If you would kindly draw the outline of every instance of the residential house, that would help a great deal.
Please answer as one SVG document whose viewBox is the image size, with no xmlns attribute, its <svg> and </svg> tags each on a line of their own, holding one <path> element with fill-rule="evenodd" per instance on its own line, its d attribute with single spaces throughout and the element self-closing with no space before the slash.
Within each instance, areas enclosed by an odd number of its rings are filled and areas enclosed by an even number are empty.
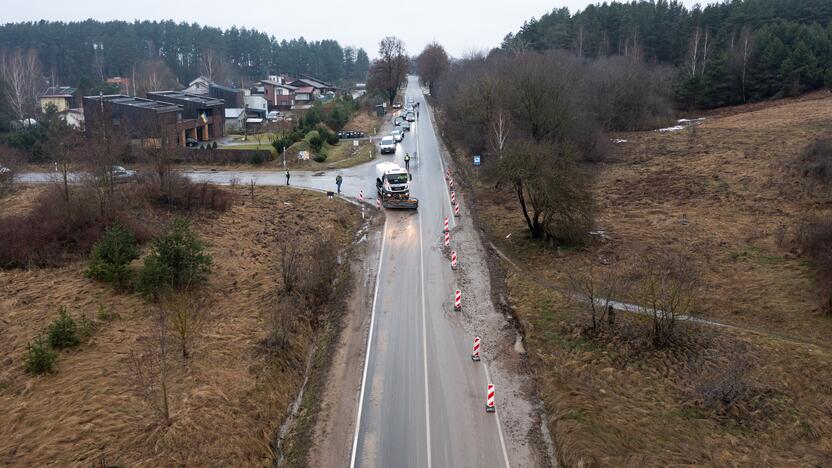
<svg viewBox="0 0 832 468">
<path fill-rule="evenodd" d="M 265 118 L 269 109 L 268 102 L 264 95 L 258 95 L 248 95 L 244 97 L 245 107 L 246 111 L 253 116 L 256 116 L 261 118 Z"/>
<path fill-rule="evenodd" d="M 334 93 L 340 90 L 336 86 L 310 76 L 302 75 L 301 78 L 289 83 L 290 85 L 298 87 L 311 87 L 315 90 L 314 95 L 319 96 Z"/>
<path fill-rule="evenodd" d="M 291 108 L 296 109 L 301 109 L 310 107 L 314 102 L 317 96 L 316 91 L 313 87 L 309 86 L 300 87 L 295 90 L 294 99 L 295 105 Z"/>
<path fill-rule="evenodd" d="M 85 120 L 83 108 L 72 108 L 60 113 L 60 115 L 68 125 L 76 129 L 83 129 Z"/>
<path fill-rule="evenodd" d="M 225 122 L 225 105 L 222 100 L 203 95 L 196 95 L 178 91 L 160 91 L 147 93 L 148 99 L 174 104 L 182 107 L 181 118 L 176 127 L 180 144 L 184 145 L 189 138 L 201 141 L 216 139 L 224 136 Z"/>
<path fill-rule="evenodd" d="M 182 91 L 189 94 L 202 95 L 206 95 L 209 93 L 209 89 L 212 82 L 206 76 L 200 76 L 190 82 L 187 88 Z"/>
<path fill-rule="evenodd" d="M 63 112 L 73 107 L 75 99 L 76 88 L 61 86 L 54 86 L 46 89 L 47 90 L 38 97 L 39 106 L 44 112 L 50 104 L 55 106 L 58 112 Z"/>
<path fill-rule="evenodd" d="M 297 88 L 293 86 L 284 84 L 278 81 L 267 80 L 263 80 L 259 83 L 263 86 L 264 92 L 264 96 L 268 103 L 269 109 L 291 109 L 295 104 L 295 93 Z"/>
<path fill-rule="evenodd" d="M 225 108 L 225 133 L 239 132 L 243 130 L 246 122 L 246 111 L 242 108 Z"/>
</svg>

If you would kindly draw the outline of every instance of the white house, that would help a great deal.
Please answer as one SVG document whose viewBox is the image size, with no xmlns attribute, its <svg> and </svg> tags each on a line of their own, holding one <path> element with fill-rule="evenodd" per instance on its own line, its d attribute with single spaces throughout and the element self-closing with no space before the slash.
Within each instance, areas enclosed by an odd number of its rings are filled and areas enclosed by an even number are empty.
<svg viewBox="0 0 832 468">
<path fill-rule="evenodd" d="M 226 133 L 242 131 L 245 127 L 246 117 L 245 109 L 239 108 L 225 108 L 225 129 Z"/>
<path fill-rule="evenodd" d="M 205 95 L 209 93 L 211 82 L 208 78 L 203 76 L 200 76 L 190 82 L 188 87 L 183 91 L 190 94 Z"/>
<path fill-rule="evenodd" d="M 260 117 L 265 117 L 268 112 L 268 102 L 264 95 L 246 95 L 244 98 L 247 111 Z"/>
</svg>

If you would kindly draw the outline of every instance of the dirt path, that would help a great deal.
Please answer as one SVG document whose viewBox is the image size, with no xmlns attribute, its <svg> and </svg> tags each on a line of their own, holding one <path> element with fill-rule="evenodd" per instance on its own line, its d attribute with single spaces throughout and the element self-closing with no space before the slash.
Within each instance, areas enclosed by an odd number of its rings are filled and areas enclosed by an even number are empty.
<svg viewBox="0 0 832 468">
<path fill-rule="evenodd" d="M 375 226 L 362 242 L 362 251 L 351 265 L 353 284 L 338 343 L 332 354 L 332 363 L 326 377 L 327 386 L 320 403 L 319 413 L 312 440 L 313 444 L 309 451 L 309 466 L 332 467 L 349 465 L 356 417 L 358 395 L 360 391 L 363 359 L 366 350 L 368 330 L 371 316 L 373 287 L 375 280 L 382 233 L 380 226 Z"/>
</svg>

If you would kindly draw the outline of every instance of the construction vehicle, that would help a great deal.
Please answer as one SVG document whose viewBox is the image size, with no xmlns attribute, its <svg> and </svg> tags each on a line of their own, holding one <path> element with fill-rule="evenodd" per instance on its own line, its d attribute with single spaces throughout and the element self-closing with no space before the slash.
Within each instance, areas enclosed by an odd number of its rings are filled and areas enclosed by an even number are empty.
<svg viewBox="0 0 832 468">
<path fill-rule="evenodd" d="M 376 165 L 377 180 L 376 181 L 377 192 L 381 200 L 382 205 L 386 208 L 397 209 L 418 209 L 418 199 L 410 197 L 410 183 L 412 180 L 412 175 L 406 170 L 391 162 L 384 162 Z"/>
</svg>

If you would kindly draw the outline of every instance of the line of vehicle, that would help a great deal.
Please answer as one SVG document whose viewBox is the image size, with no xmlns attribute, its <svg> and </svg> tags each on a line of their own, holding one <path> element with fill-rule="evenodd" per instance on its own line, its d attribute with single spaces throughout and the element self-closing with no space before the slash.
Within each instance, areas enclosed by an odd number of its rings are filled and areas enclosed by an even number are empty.
<svg viewBox="0 0 832 468">
<path fill-rule="evenodd" d="M 365 359 L 359 400 L 358 410 L 356 420 L 355 432 L 350 463 L 350 467 L 354 468 L 356 462 L 357 448 L 360 431 L 364 397 L 366 386 L 367 376 L 370 354 L 371 354 L 377 301 L 380 283 L 384 252 L 386 241 L 387 219 L 386 216 L 382 232 L 382 241 L 376 273 L 376 282 L 372 305 L 371 319 L 365 355 Z"/>
<path fill-rule="evenodd" d="M 501 446 L 504 458 L 506 468 L 510 468 L 510 464 L 505 443 L 501 424 L 498 412 L 493 412 L 495 417 L 498 429 L 498 433 Z M 483 367 L 486 377 L 487 383 L 492 383 L 488 369 L 487 364 L 483 362 Z"/>
</svg>

